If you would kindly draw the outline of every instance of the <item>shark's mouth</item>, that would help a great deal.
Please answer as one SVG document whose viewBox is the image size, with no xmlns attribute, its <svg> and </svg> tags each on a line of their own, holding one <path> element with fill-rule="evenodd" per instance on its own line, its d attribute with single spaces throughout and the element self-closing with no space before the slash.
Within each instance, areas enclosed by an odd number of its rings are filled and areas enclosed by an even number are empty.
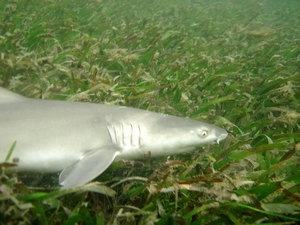
<svg viewBox="0 0 300 225">
<path fill-rule="evenodd" d="M 217 140 L 216 142 L 219 144 L 219 142 L 225 139 L 228 135 L 227 133 L 223 133 L 225 134 L 221 134 Z"/>
</svg>

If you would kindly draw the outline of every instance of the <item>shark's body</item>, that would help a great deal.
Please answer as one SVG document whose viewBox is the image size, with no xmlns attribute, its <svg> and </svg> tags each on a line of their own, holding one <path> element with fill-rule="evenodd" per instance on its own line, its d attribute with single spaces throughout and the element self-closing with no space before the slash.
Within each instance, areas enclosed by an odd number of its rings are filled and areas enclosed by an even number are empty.
<svg viewBox="0 0 300 225">
<path fill-rule="evenodd" d="M 0 87 L 0 161 L 4 161 L 11 146 L 16 142 L 15 147 L 8 162 L 17 163 L 16 170 L 26 170 L 52 172 L 62 171 L 59 178 L 59 182 L 65 188 L 72 188 L 86 183 L 99 175 L 115 160 L 132 159 L 141 158 L 146 154 L 153 156 L 168 155 L 175 154 L 192 150 L 196 147 L 221 141 L 227 137 L 227 132 L 223 129 L 213 125 L 193 120 L 131 108 L 89 103 L 29 99 L 13 93 Z"/>
</svg>

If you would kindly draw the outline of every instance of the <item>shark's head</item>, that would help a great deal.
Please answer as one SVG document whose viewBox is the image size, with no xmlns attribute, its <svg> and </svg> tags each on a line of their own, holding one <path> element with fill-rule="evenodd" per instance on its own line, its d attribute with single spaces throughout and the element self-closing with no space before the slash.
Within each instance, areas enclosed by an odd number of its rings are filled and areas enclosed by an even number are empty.
<svg viewBox="0 0 300 225">
<path fill-rule="evenodd" d="M 151 143 L 152 149 L 151 154 L 156 155 L 168 155 L 180 153 L 188 151 L 200 146 L 212 144 L 216 143 L 218 144 L 228 136 L 227 131 L 221 128 L 214 125 L 210 124 L 189 119 L 163 115 L 147 132 L 148 134 L 146 138 L 148 143 Z M 155 145 L 157 150 L 153 150 L 153 145 Z"/>
</svg>

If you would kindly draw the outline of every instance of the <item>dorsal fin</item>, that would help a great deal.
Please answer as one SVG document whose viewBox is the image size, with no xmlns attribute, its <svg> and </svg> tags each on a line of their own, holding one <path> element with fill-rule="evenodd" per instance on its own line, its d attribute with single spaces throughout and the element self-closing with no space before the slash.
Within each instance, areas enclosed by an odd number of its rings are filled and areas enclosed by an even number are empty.
<svg viewBox="0 0 300 225">
<path fill-rule="evenodd" d="M 10 91 L 5 89 L 5 88 L 0 87 L 0 104 L 3 103 L 13 102 L 23 100 L 27 99 L 26 98 L 20 95 L 14 93 Z"/>
</svg>

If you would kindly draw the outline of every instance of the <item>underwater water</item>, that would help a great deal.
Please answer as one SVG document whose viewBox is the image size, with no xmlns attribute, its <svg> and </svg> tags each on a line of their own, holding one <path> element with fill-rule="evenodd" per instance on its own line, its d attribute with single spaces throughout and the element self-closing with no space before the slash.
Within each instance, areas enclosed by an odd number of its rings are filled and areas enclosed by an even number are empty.
<svg viewBox="0 0 300 225">
<path fill-rule="evenodd" d="M 13 174 L 2 173 L 0 187 L 0 224 L 238 224 L 295 224 L 300 222 L 300 167 L 299 163 L 300 135 L 299 129 L 300 109 L 300 0 L 213 0 L 151 0 L 89 0 L 42 1 L 3 0 L 0 6 L 0 85 L 15 92 L 32 98 L 90 102 L 129 106 L 209 122 L 228 130 L 230 136 L 218 145 L 206 146 L 191 153 L 157 158 L 145 158 L 133 165 L 122 162 L 115 163 L 104 173 L 96 179 L 100 183 L 92 183 L 75 190 L 59 191 L 55 174 L 50 176 Z"/>
</svg>

